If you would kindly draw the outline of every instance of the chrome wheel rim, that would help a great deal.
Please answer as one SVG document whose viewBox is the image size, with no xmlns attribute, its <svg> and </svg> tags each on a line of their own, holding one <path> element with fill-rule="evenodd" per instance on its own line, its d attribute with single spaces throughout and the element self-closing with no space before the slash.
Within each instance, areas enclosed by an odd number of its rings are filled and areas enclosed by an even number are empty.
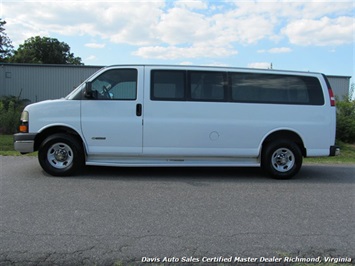
<svg viewBox="0 0 355 266">
<path fill-rule="evenodd" d="M 295 163 L 295 157 L 293 153 L 290 149 L 284 148 L 279 148 L 273 153 L 271 161 L 273 168 L 279 172 L 286 172 L 291 170 Z"/>
<path fill-rule="evenodd" d="M 74 157 L 72 149 L 67 144 L 63 143 L 55 143 L 48 149 L 47 156 L 48 161 L 50 165 L 57 169 L 63 169 L 68 167 L 72 164 Z"/>
</svg>

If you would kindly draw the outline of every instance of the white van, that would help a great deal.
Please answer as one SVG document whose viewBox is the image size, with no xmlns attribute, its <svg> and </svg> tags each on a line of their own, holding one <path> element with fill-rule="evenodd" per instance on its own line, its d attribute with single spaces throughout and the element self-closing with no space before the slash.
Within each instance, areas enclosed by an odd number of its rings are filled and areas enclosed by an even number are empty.
<svg viewBox="0 0 355 266">
<path fill-rule="evenodd" d="M 127 65 L 123 66 L 112 66 L 101 69 L 63 99 L 45 101 L 29 105 L 24 110 L 21 117 L 20 133 L 14 135 L 14 147 L 23 154 L 38 150 L 39 163 L 46 172 L 52 175 L 72 175 L 84 165 L 121 166 L 261 166 L 275 178 L 290 178 L 298 172 L 301 166 L 303 157 L 324 156 L 333 156 L 339 154 L 339 148 L 335 146 L 336 114 L 334 95 L 325 76 L 319 73 L 212 67 L 140 65 Z"/>
</svg>

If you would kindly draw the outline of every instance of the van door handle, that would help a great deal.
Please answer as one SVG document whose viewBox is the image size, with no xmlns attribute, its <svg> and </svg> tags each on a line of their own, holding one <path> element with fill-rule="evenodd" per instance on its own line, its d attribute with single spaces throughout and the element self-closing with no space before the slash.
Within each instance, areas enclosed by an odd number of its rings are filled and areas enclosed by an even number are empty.
<svg viewBox="0 0 355 266">
<path fill-rule="evenodd" d="M 137 104 L 136 107 L 136 116 L 139 116 L 139 118 L 142 114 L 142 104 Z"/>
</svg>

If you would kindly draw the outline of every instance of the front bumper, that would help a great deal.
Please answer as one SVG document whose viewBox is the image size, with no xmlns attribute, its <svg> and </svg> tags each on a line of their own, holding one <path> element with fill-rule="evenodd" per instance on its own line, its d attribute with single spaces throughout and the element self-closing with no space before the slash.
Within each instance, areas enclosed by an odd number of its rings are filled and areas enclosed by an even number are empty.
<svg viewBox="0 0 355 266">
<path fill-rule="evenodd" d="M 340 147 L 338 146 L 331 146 L 330 148 L 330 152 L 329 156 L 336 156 L 340 155 Z"/>
<path fill-rule="evenodd" d="M 37 134 L 35 133 L 16 133 L 18 134 L 14 134 L 14 148 L 17 152 L 18 151 L 23 154 L 34 152 L 34 146 L 35 138 Z"/>
</svg>

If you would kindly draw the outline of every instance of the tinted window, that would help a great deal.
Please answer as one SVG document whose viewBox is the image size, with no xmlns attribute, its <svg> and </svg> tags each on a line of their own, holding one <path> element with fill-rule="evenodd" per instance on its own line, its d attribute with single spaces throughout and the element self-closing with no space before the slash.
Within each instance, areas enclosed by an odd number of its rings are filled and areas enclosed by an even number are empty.
<svg viewBox="0 0 355 266">
<path fill-rule="evenodd" d="M 170 71 L 160 70 L 158 71 L 152 71 L 151 86 L 152 90 L 151 91 L 151 99 L 156 100 L 183 100 L 185 97 L 185 71 Z"/>
<path fill-rule="evenodd" d="M 291 75 L 265 74 L 251 73 L 220 72 L 208 71 L 192 71 L 154 70 L 151 76 L 151 100 L 169 100 L 212 101 L 218 102 L 223 101 L 259 103 L 291 104 L 312 105 L 324 105 L 324 100 L 321 86 L 318 79 L 314 77 Z"/>
<path fill-rule="evenodd" d="M 209 72 L 191 71 L 190 74 L 189 84 L 189 88 L 191 100 L 202 101 L 221 101 L 225 100 L 226 96 L 226 89 L 225 74 L 221 72 Z"/>
<path fill-rule="evenodd" d="M 230 73 L 231 86 L 232 90 L 232 101 L 243 102 L 266 103 L 303 104 L 320 105 L 324 104 L 324 100 L 321 86 L 317 78 L 312 77 L 296 76 L 286 75 L 264 74 L 238 73 Z"/>
<path fill-rule="evenodd" d="M 108 99 L 117 100 L 136 100 L 137 82 L 137 69 L 113 69 L 107 71 L 103 73 L 92 82 L 92 91 L 94 91 L 97 99 L 103 99 L 110 100 Z"/>
</svg>

